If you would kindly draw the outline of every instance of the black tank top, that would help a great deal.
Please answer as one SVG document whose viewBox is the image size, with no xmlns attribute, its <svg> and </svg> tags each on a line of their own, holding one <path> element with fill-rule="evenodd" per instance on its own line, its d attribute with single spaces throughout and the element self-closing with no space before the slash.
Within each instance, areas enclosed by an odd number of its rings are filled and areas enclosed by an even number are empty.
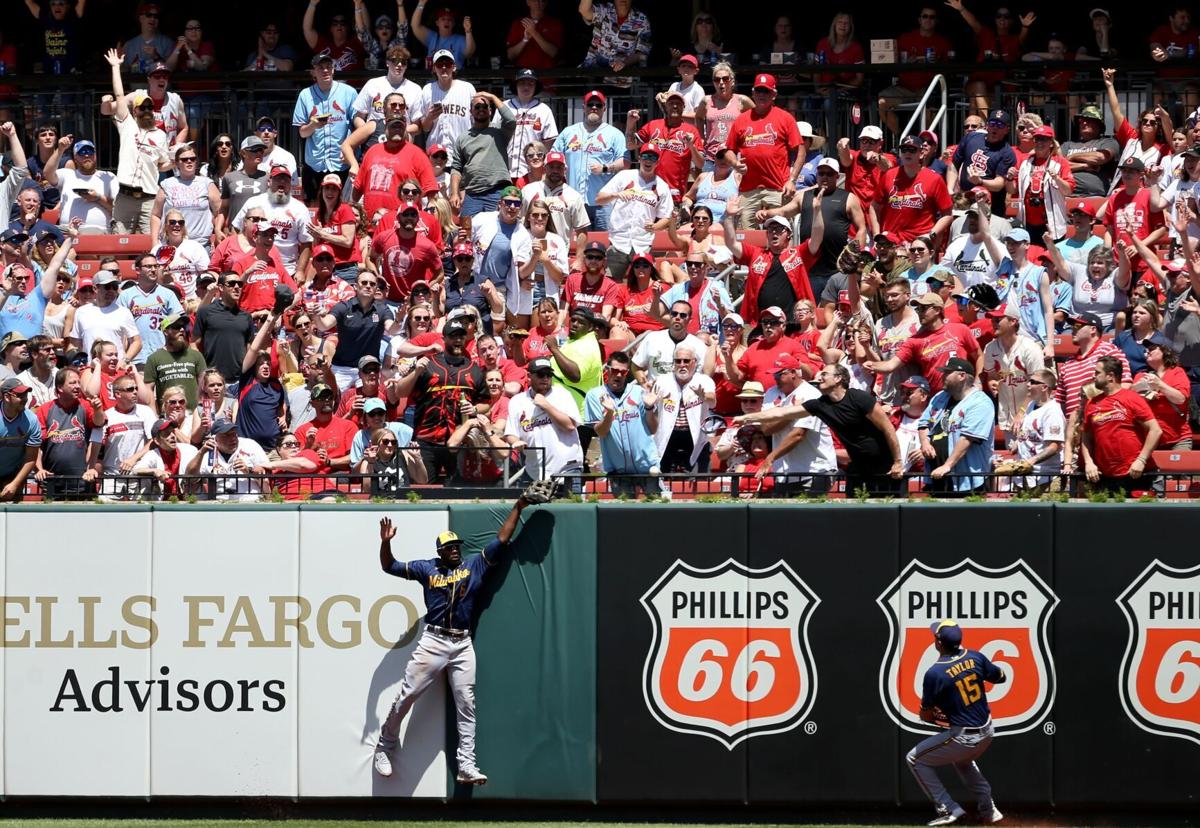
<svg viewBox="0 0 1200 828">
<path fill-rule="evenodd" d="M 818 258 L 810 269 L 810 276 L 819 277 L 828 277 L 838 272 L 837 257 L 846 245 L 851 225 L 846 209 L 846 203 L 849 192 L 843 189 L 835 189 L 832 193 L 825 195 L 822 201 L 822 210 L 824 222 L 824 235 Z M 806 241 L 811 236 L 813 191 L 804 195 L 799 237 L 794 243 L 799 244 Z"/>
</svg>

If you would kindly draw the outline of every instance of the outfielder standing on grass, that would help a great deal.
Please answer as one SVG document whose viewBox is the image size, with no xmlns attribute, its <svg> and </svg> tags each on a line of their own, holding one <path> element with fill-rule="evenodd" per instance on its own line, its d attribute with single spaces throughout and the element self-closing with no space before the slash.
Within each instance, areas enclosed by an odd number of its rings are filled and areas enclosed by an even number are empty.
<svg viewBox="0 0 1200 828">
<path fill-rule="evenodd" d="M 390 518 L 380 519 L 380 565 L 386 573 L 422 583 L 427 610 L 424 631 L 407 666 L 400 691 L 384 723 L 374 757 L 374 768 L 382 777 L 392 776 L 392 767 L 389 755 L 396 745 L 401 723 L 412 705 L 430 685 L 437 674 L 445 669 L 454 698 L 459 738 L 457 753 L 457 783 L 473 785 L 484 785 L 488 778 L 476 767 L 475 746 L 475 690 L 476 660 L 470 632 L 474 601 L 486 573 L 508 549 L 523 509 L 528 505 L 547 502 L 554 488 L 550 481 L 542 481 L 529 487 L 515 503 L 493 541 L 478 555 L 464 561 L 461 554 L 462 540 L 452 531 L 440 533 L 436 542 L 438 558 L 399 562 L 392 556 L 391 543 L 397 532 Z"/>
<path fill-rule="evenodd" d="M 984 685 L 985 681 L 997 684 L 1007 681 L 1005 673 L 980 653 L 962 647 L 962 629 L 955 621 L 945 620 L 931 625 L 939 658 L 924 674 L 920 719 L 948 729 L 923 740 L 907 754 L 906 760 L 919 786 L 936 807 L 937 815 L 928 825 L 939 826 L 953 824 L 966 815 L 965 811 L 948 793 L 938 776 L 936 767 L 953 764 L 961 780 L 976 797 L 980 819 L 985 823 L 997 823 L 1004 817 L 993 802 L 990 785 L 974 761 L 988 749 L 993 737 L 992 719 Z"/>
</svg>

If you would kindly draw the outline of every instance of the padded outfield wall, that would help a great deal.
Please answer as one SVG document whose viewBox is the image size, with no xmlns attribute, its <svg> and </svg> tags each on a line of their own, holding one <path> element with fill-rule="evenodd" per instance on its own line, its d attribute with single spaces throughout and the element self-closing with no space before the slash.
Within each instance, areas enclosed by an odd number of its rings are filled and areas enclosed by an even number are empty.
<svg viewBox="0 0 1200 828">
<path fill-rule="evenodd" d="M 928 730 L 917 716 L 920 675 L 934 656 L 928 624 L 946 616 L 963 622 L 967 643 L 1005 666 L 1011 682 L 989 689 L 998 735 L 982 763 L 1002 802 L 1018 805 L 1196 806 L 1200 789 L 1200 511 L 1185 505 L 1127 504 L 556 505 L 527 510 L 513 554 L 490 574 L 477 621 L 479 759 L 492 781 L 468 793 L 476 799 L 829 805 L 841 803 L 916 804 L 922 800 L 902 756 Z M 5 644 L 0 654 L 3 796 L 454 797 L 453 732 L 444 681 L 419 701 L 406 723 L 391 780 L 371 776 L 371 748 L 421 628 L 421 589 L 378 569 L 378 517 L 397 521 L 396 557 L 428 557 L 437 532 L 454 528 L 473 554 L 496 532 L 507 504 L 374 505 L 11 507 L 0 514 Z M 105 760 L 62 762 L 63 751 Z"/>
</svg>

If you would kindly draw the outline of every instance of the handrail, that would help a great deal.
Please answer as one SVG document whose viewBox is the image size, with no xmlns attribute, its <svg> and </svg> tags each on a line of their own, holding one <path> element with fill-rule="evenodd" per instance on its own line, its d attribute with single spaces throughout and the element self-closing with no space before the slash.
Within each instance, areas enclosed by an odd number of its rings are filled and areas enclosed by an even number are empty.
<svg viewBox="0 0 1200 828">
<path fill-rule="evenodd" d="M 901 141 L 908 136 L 915 122 L 920 119 L 922 132 L 931 127 L 926 122 L 926 105 L 935 87 L 940 87 L 941 93 L 941 105 L 932 120 L 932 127 L 936 128 L 940 123 L 941 131 L 939 139 L 939 146 L 946 147 L 946 141 L 945 118 L 948 106 L 948 94 L 946 80 L 944 74 L 937 74 L 930 82 L 925 92 L 899 137 Z"/>
</svg>

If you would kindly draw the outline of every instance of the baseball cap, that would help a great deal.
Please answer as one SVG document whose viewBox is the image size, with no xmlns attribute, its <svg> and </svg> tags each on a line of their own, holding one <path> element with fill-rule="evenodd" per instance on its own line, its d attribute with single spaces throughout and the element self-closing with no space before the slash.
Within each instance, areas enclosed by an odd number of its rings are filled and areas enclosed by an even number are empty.
<svg viewBox="0 0 1200 828">
<path fill-rule="evenodd" d="M 996 319 L 1005 318 L 1016 319 L 1020 318 L 1019 310 L 1016 304 L 1006 302 L 994 309 L 987 311 L 986 316 Z"/>
<path fill-rule="evenodd" d="M 432 288 L 429 281 L 422 279 L 418 279 L 411 284 L 409 289 L 410 295 L 415 293 L 419 290 L 423 292 L 432 292 Z"/>
<path fill-rule="evenodd" d="M 1111 21 L 1112 17 L 1109 11 L 1103 8 L 1098 7 L 1092 9 L 1089 13 L 1089 18 L 1094 18 L 1098 16 L 1103 16 L 1107 18 Z"/>
<path fill-rule="evenodd" d="M 335 252 L 332 246 L 326 243 L 317 243 L 312 248 L 312 256 L 314 259 L 319 256 L 324 255 L 335 256 Z"/>
<path fill-rule="evenodd" d="M 466 327 L 461 318 L 456 318 L 447 322 L 444 327 L 442 332 L 444 336 L 466 335 L 467 331 Z"/>
<path fill-rule="evenodd" d="M 1118 166 L 1121 169 L 1130 169 L 1139 172 L 1144 172 L 1146 168 L 1144 162 L 1140 159 L 1136 157 L 1130 157 Z"/>
<path fill-rule="evenodd" d="M 607 99 L 603 93 L 598 90 L 592 90 L 584 94 L 583 99 L 586 106 L 593 98 L 598 98 L 602 106 L 606 105 Z"/>
<path fill-rule="evenodd" d="M 936 145 L 940 146 L 940 139 L 936 133 L 931 130 L 923 130 L 917 136 L 919 140 L 932 142 Z"/>
<path fill-rule="evenodd" d="M 237 426 L 234 421 L 224 418 L 219 418 L 214 421 L 211 427 L 210 432 L 215 435 L 227 433 L 236 431 Z M 316 387 L 311 397 L 316 398 Z M 324 387 L 328 390 L 328 386 L 316 386 L 319 387 Z"/>
<path fill-rule="evenodd" d="M 290 179 L 292 175 L 290 170 L 284 165 L 280 164 L 276 164 L 271 166 L 268 177 L 273 178 L 277 176 L 284 175 Z"/>
<path fill-rule="evenodd" d="M 12 346 L 19 343 L 29 341 L 26 336 L 16 331 L 11 331 L 2 338 L 0 338 L 0 353 L 2 353 Z"/>
<path fill-rule="evenodd" d="M 384 412 L 387 410 L 384 401 L 376 397 L 372 397 L 365 400 L 362 407 L 363 414 L 369 414 L 377 411 Z"/>
<path fill-rule="evenodd" d="M 514 85 L 524 80 L 534 81 L 535 85 L 535 93 L 541 89 L 541 84 L 535 71 L 529 68 L 521 68 L 516 74 L 514 78 Z"/>
<path fill-rule="evenodd" d="M 188 319 L 187 313 L 174 313 L 163 318 L 160 324 L 160 330 L 165 330 L 183 322 L 186 326 Z"/>
<path fill-rule="evenodd" d="M 920 389 L 928 393 L 932 390 L 927 378 L 919 375 L 910 377 L 900 384 L 900 388 Z"/>
<path fill-rule="evenodd" d="M 6 228 L 0 235 L 0 242 L 16 244 L 20 244 L 30 239 L 29 235 L 22 230 L 18 230 L 11 228 Z"/>
<path fill-rule="evenodd" d="M 1043 125 L 1035 128 L 1033 132 L 1033 138 L 1043 137 L 1053 139 L 1054 139 L 1055 135 L 1053 127 L 1044 123 Z"/>
<path fill-rule="evenodd" d="M 596 325 L 599 321 L 596 315 L 587 307 L 580 306 L 571 311 L 570 318 L 580 318 L 592 325 Z"/>
<path fill-rule="evenodd" d="M 469 256 L 474 257 L 475 253 L 472 243 L 468 241 L 458 241 L 453 247 L 452 255 L 455 257 L 462 256 Z"/>
<path fill-rule="evenodd" d="M 653 258 L 647 253 L 635 253 L 630 260 L 630 266 L 631 266 L 639 262 L 645 262 L 653 266 L 654 262 Z"/>
<path fill-rule="evenodd" d="M 544 162 L 547 166 L 552 163 L 566 164 L 566 159 L 564 154 L 558 151 L 549 151 L 545 157 Z"/>
<path fill-rule="evenodd" d="M 1104 324 L 1098 315 L 1090 312 L 1082 312 L 1070 318 L 1070 322 L 1094 326 L 1099 330 L 1103 332 Z"/>
<path fill-rule="evenodd" d="M 530 361 L 528 370 L 530 374 L 541 373 L 553 373 L 553 366 L 550 359 L 544 357 L 540 357 Z"/>
<path fill-rule="evenodd" d="M 648 142 L 642 145 L 639 150 L 639 157 L 642 157 L 652 155 L 656 158 L 660 157 L 660 151 L 656 145 Z"/>
<path fill-rule="evenodd" d="M 840 174 L 840 165 L 837 160 L 829 156 L 825 156 L 817 163 L 816 167 L 818 170 L 822 168 L 829 168 L 835 173 Z"/>
<path fill-rule="evenodd" d="M 266 149 L 266 144 L 257 135 L 253 134 L 243 139 L 240 145 L 240 149 L 244 151 L 252 151 L 260 149 Z"/>
<path fill-rule="evenodd" d="M 875 125 L 867 125 L 860 130 L 859 139 L 867 139 L 881 141 L 883 140 L 883 134 L 881 128 Z"/>
<path fill-rule="evenodd" d="M 787 318 L 782 309 L 777 306 L 769 306 L 759 311 L 759 322 L 765 318 L 769 318 L 786 323 Z"/>
<path fill-rule="evenodd" d="M 1181 154 L 1186 155 L 1200 156 L 1200 144 L 1194 144 L 1189 147 L 1183 150 Z"/>
<path fill-rule="evenodd" d="M 447 546 L 461 544 L 462 542 L 458 535 L 452 531 L 446 531 L 437 535 L 436 542 L 436 547 L 440 550 Z"/>
<path fill-rule="evenodd" d="M 667 100 L 674 98 L 678 98 L 682 100 L 686 101 L 686 99 L 682 93 L 677 89 L 673 89 L 668 91 L 666 96 Z"/>
<path fill-rule="evenodd" d="M 500 198 L 521 198 L 521 189 L 511 184 L 502 189 L 499 194 Z"/>
<path fill-rule="evenodd" d="M 697 57 L 691 54 L 685 54 L 680 57 L 678 61 L 680 63 L 689 63 L 697 67 L 699 66 Z"/>
<path fill-rule="evenodd" d="M 150 12 L 160 12 L 159 4 L 146 2 L 139 4 L 137 11 L 137 15 L 140 16 Z"/>
<path fill-rule="evenodd" d="M 177 425 L 174 421 L 160 417 L 153 425 L 151 431 L 151 436 L 156 438 L 161 436 L 166 432 L 176 429 Z"/>
<path fill-rule="evenodd" d="M 322 63 L 327 61 L 333 63 L 333 58 L 329 49 L 325 49 L 313 56 L 310 63 L 312 67 L 315 67 Z"/>
<path fill-rule="evenodd" d="M 75 292 L 77 293 L 82 290 L 94 288 L 94 283 L 92 277 L 89 275 L 82 275 L 76 280 L 75 287 Z"/>
<path fill-rule="evenodd" d="M 343 186 L 342 179 L 335 173 L 330 172 L 326 174 L 321 180 L 321 186 L 323 187 L 329 185 L 336 186 L 340 188 Z"/>
<path fill-rule="evenodd" d="M 741 391 L 735 397 L 742 399 L 753 399 L 765 397 L 765 390 L 763 384 L 757 381 L 748 381 L 743 384 Z"/>
<path fill-rule="evenodd" d="M 814 134 L 812 125 L 808 121 L 798 120 L 796 123 L 798 131 L 802 138 L 812 138 Z"/>
<path fill-rule="evenodd" d="M 435 52 L 431 61 L 435 64 L 441 60 L 448 59 L 453 63 L 457 64 L 454 55 L 450 50 L 442 49 Z"/>
<path fill-rule="evenodd" d="M 116 274 L 106 270 L 99 270 L 93 278 L 93 283 L 96 287 L 117 283 L 119 280 Z"/>
<path fill-rule="evenodd" d="M 1097 121 L 1103 124 L 1104 119 L 1101 111 L 1099 107 L 1095 105 L 1089 105 L 1082 108 L 1076 118 L 1076 120 L 1084 119 Z"/>
<path fill-rule="evenodd" d="M 766 73 L 761 73 L 756 76 L 752 87 L 753 89 L 764 88 L 774 91 L 777 89 L 777 82 L 774 75 Z"/>
<path fill-rule="evenodd" d="M 891 231 L 887 231 L 876 234 L 873 238 L 873 241 L 877 244 L 882 243 L 896 245 L 900 243 L 900 239 L 898 235 Z"/>
<path fill-rule="evenodd" d="M 152 76 L 156 74 L 169 74 L 172 72 L 165 62 L 157 62 L 152 65 L 147 73 L 148 76 Z"/>
<path fill-rule="evenodd" d="M 1085 201 L 1080 201 L 1070 208 L 1069 213 L 1073 213 L 1078 212 L 1086 215 L 1094 219 L 1096 215 L 1096 209 L 1089 203 Z"/>
<path fill-rule="evenodd" d="M 1020 243 L 1028 243 L 1032 240 L 1029 234 L 1024 228 L 1014 228 L 1008 232 L 1004 238 L 1004 241 L 1014 241 Z"/>
<path fill-rule="evenodd" d="M 313 399 L 317 399 L 326 396 L 334 396 L 335 394 L 334 390 L 329 386 L 323 383 L 314 384 L 309 396 Z"/>
<path fill-rule="evenodd" d="M 80 153 L 84 150 L 89 148 L 95 151 L 96 147 L 92 141 L 85 139 L 75 142 L 72 150 L 74 154 Z"/>
<path fill-rule="evenodd" d="M 426 151 L 428 156 L 431 157 L 440 153 L 448 156 L 448 150 L 444 145 L 435 143 L 428 146 Z"/>
<path fill-rule="evenodd" d="M 778 372 L 786 370 L 797 370 L 800 366 L 800 362 L 794 355 L 787 353 L 782 353 L 777 356 L 774 365 L 774 372 Z"/>
<path fill-rule="evenodd" d="M 370 354 L 368 354 L 361 357 L 358 361 L 357 365 L 359 370 L 362 370 L 371 365 L 380 366 L 380 362 L 378 358 Z"/>
<path fill-rule="evenodd" d="M 131 100 L 132 108 L 136 109 L 142 107 L 145 103 L 150 102 L 152 103 L 150 96 L 143 90 L 138 90 L 133 93 Z"/>
<path fill-rule="evenodd" d="M 733 322 L 740 326 L 744 326 L 745 322 L 742 316 L 736 312 L 731 311 L 724 316 L 721 322 Z"/>
<path fill-rule="evenodd" d="M 1009 114 L 1005 111 L 1000 109 L 992 110 L 987 119 L 989 122 L 997 122 L 1007 126 L 1011 123 Z"/>
<path fill-rule="evenodd" d="M 942 366 L 937 369 L 943 374 L 956 371 L 963 371 L 974 377 L 975 373 L 975 366 L 970 362 L 964 359 L 956 357 L 952 357 Z"/>
<path fill-rule="evenodd" d="M 962 630 L 955 620 L 943 620 L 930 625 L 930 628 L 936 639 L 946 646 L 956 647 L 962 644 Z"/>
<path fill-rule="evenodd" d="M 844 305 L 848 307 L 851 306 L 849 290 L 839 290 L 837 296 L 836 306 L 840 307 Z"/>
<path fill-rule="evenodd" d="M 787 230 L 791 230 L 792 226 L 788 219 L 781 216 L 773 216 L 762 223 L 764 232 L 769 225 L 775 224 L 780 226 Z"/>
<path fill-rule="evenodd" d="M 592 252 L 597 252 L 605 254 L 607 249 L 603 243 L 599 241 L 594 240 L 586 243 L 583 249 L 583 253 Z"/>
<path fill-rule="evenodd" d="M 910 306 L 932 306 L 940 308 L 944 308 L 944 302 L 939 294 L 931 291 L 922 294 L 910 301 Z"/>
<path fill-rule="evenodd" d="M 0 383 L 0 393 L 24 393 L 28 392 L 32 389 L 15 377 L 11 377 Z"/>
<path fill-rule="evenodd" d="M 397 208 L 397 215 L 411 212 L 419 213 L 420 209 L 416 203 L 411 201 L 402 201 Z"/>
<path fill-rule="evenodd" d="M 921 148 L 921 143 L 916 136 L 908 135 L 901 140 L 898 146 L 898 150 L 903 150 L 910 149 L 914 151 L 919 151 Z"/>
</svg>

